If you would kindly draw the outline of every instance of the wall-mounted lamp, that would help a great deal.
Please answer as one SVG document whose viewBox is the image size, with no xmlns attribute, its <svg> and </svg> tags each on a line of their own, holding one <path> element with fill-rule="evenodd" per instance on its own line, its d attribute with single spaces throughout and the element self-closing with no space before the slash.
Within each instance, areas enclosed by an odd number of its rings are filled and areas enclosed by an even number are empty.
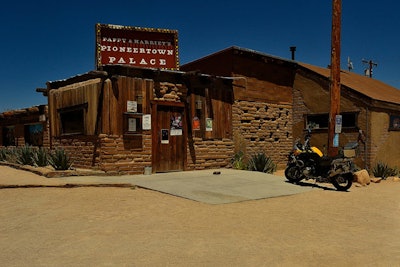
<svg viewBox="0 0 400 267">
<path fill-rule="evenodd" d="M 196 105 L 195 103 L 196 109 L 200 110 L 201 108 L 202 110 L 202 101 L 200 100 L 196 100 Z"/>
</svg>

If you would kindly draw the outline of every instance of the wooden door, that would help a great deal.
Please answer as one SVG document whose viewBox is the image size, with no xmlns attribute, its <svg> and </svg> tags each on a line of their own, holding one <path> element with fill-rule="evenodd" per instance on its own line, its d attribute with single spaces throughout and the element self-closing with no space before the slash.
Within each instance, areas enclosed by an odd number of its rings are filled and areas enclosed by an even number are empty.
<svg viewBox="0 0 400 267">
<path fill-rule="evenodd" d="M 186 132 L 183 103 L 162 103 L 158 102 L 153 105 L 153 110 L 152 117 L 155 118 L 154 122 L 155 124 L 153 128 L 153 156 L 152 154 L 153 162 L 153 172 L 159 172 L 182 171 L 184 170 L 186 155 Z"/>
</svg>

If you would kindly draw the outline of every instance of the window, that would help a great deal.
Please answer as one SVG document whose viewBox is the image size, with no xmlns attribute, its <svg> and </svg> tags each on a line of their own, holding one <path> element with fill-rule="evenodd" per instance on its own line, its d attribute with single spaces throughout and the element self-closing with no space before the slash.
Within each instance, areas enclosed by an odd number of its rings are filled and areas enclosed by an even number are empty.
<svg viewBox="0 0 400 267">
<path fill-rule="evenodd" d="M 24 128 L 24 134 L 25 144 L 33 146 L 42 146 L 43 144 L 43 124 L 39 123 L 41 124 L 35 124 L 25 125 Z"/>
<path fill-rule="evenodd" d="M 58 111 L 60 116 L 61 126 L 61 134 L 63 135 L 84 134 L 84 119 L 85 111 L 87 108 L 87 102 L 86 104 L 78 105 L 66 108 L 59 109 Z"/>
<path fill-rule="evenodd" d="M 394 131 L 400 131 L 400 115 L 390 115 L 390 121 L 389 130 Z"/>
<path fill-rule="evenodd" d="M 15 146 L 15 126 L 8 126 L 3 128 L 3 146 Z"/>
<path fill-rule="evenodd" d="M 315 114 L 311 115 L 307 115 L 306 120 L 306 128 L 323 129 L 327 129 L 329 124 L 329 114 Z"/>
<path fill-rule="evenodd" d="M 329 116 L 328 112 L 323 114 L 310 114 L 306 115 L 306 122 L 305 124 L 307 128 L 311 126 L 315 129 L 328 129 L 329 123 Z M 348 128 L 346 129 L 356 128 L 357 126 L 357 121 L 358 113 L 354 112 L 343 112 L 345 113 L 341 113 L 342 117 L 342 128 Z"/>
</svg>

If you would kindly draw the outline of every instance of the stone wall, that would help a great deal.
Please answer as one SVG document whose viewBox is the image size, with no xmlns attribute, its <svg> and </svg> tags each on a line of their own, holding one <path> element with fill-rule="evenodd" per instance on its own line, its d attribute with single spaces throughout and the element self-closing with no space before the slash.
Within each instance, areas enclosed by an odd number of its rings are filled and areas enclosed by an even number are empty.
<svg viewBox="0 0 400 267">
<path fill-rule="evenodd" d="M 59 139 L 59 138 L 53 140 L 53 148 L 62 147 L 67 152 L 73 162 L 72 168 L 83 168 L 96 169 L 104 171 L 107 173 L 122 174 L 143 174 L 146 166 L 151 166 L 151 155 L 152 147 L 150 135 L 143 135 L 142 138 L 143 149 L 132 148 L 132 142 L 137 142 L 132 139 L 117 135 L 112 135 L 100 134 L 98 138 L 94 136 L 78 136 Z"/>
<path fill-rule="evenodd" d="M 74 168 L 89 168 L 98 169 L 99 159 L 98 157 L 99 153 L 98 141 L 97 137 L 93 136 L 71 136 L 67 138 L 53 138 L 52 143 L 52 149 L 63 148 L 67 154 L 71 159 L 73 163 L 72 166 Z"/>
<path fill-rule="evenodd" d="M 100 137 L 100 146 L 101 150 L 100 159 L 101 162 L 99 166 L 101 170 L 122 174 L 143 174 L 145 167 L 152 166 L 152 160 L 151 156 L 152 148 L 152 143 L 151 136 L 147 134 L 142 134 L 142 148 L 138 149 L 132 147 L 132 143 L 137 141 L 121 136 L 106 135 L 102 134 Z"/>
<path fill-rule="evenodd" d="M 187 157 L 187 170 L 196 170 L 228 167 L 232 158 L 234 154 L 234 145 L 233 140 L 229 139 L 215 140 L 204 140 L 201 138 L 193 138 L 193 142 L 189 142 Z"/>
<path fill-rule="evenodd" d="M 255 154 L 264 152 L 268 156 L 280 167 L 284 166 L 287 160 L 287 156 L 292 147 L 292 104 L 274 104 L 263 102 L 244 101 L 236 100 L 233 106 L 233 125 L 236 151 L 242 150 L 248 158 Z"/>
</svg>

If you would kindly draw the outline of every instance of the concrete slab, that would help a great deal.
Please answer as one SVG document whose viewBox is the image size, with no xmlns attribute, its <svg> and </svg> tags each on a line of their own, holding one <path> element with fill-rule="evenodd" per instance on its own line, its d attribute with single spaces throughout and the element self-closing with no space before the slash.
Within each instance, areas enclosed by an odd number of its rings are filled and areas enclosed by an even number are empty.
<svg viewBox="0 0 400 267">
<path fill-rule="evenodd" d="M 112 186 L 119 185 L 134 185 L 148 189 L 209 204 L 220 204 L 253 200 L 289 195 L 301 193 L 313 190 L 311 186 L 304 186 L 294 185 L 286 182 L 286 179 L 282 176 L 267 174 L 259 172 L 245 171 L 230 169 L 219 169 L 177 172 L 150 174 L 152 175 L 135 175 L 113 176 L 96 175 L 90 176 L 70 176 L 54 178 L 48 178 L 24 171 L 13 169 L 12 173 L 8 170 L 9 175 L 4 174 L 0 175 L 0 186 L 8 187 L 17 186 L 54 186 L 77 185 L 108 185 Z M 218 175 L 212 174 L 219 171 Z"/>
<path fill-rule="evenodd" d="M 304 187 L 287 183 L 284 177 L 265 173 L 227 169 L 222 169 L 218 170 L 207 170 L 178 172 L 158 174 L 146 175 L 130 176 L 129 181 L 134 184 L 141 187 L 173 195 L 209 204 L 220 204 L 268 198 L 296 194 L 306 192 L 313 189 L 309 187 Z M 213 174 L 216 171 L 221 173 L 217 175 Z"/>
</svg>

